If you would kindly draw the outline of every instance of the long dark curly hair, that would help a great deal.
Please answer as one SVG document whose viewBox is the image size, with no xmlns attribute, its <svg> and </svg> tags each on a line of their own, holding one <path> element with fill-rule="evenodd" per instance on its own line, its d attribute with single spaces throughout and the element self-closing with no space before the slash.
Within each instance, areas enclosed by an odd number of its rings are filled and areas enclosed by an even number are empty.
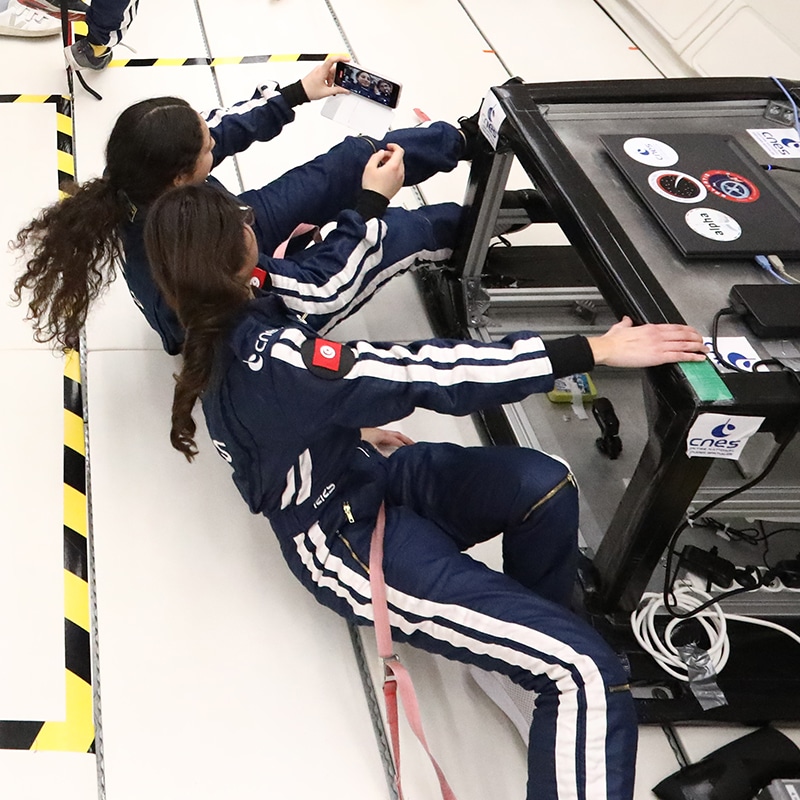
<svg viewBox="0 0 800 800">
<path fill-rule="evenodd" d="M 61 187 L 66 196 L 43 211 L 19 231 L 11 246 L 25 254 L 25 270 L 15 282 L 12 297 L 15 302 L 20 303 L 24 292 L 30 292 L 27 317 L 33 324 L 35 340 L 67 349 L 76 347 L 91 304 L 115 278 L 117 263 L 123 255 L 119 233 L 121 224 L 142 212 L 180 176 L 193 173 L 202 149 L 204 138 L 201 118 L 184 100 L 172 97 L 160 97 L 142 101 L 126 109 L 116 121 L 106 147 L 106 170 L 103 176 L 80 185 L 72 183 Z"/>
<path fill-rule="evenodd" d="M 207 184 L 182 186 L 165 192 L 151 206 L 145 226 L 145 243 L 154 279 L 168 303 L 176 312 L 186 332 L 183 348 L 183 366 L 176 378 L 172 410 L 171 443 L 191 461 L 198 451 L 195 444 L 196 425 L 192 416 L 196 402 L 211 380 L 216 356 L 224 335 L 242 307 L 251 298 L 247 279 L 241 276 L 248 255 L 245 241 L 243 209 L 235 199 Z"/>
</svg>

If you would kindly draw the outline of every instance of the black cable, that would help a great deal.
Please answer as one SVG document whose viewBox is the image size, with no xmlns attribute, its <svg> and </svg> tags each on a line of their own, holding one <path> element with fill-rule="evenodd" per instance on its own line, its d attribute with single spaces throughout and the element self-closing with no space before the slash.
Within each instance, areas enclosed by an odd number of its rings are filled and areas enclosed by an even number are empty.
<svg viewBox="0 0 800 800">
<path fill-rule="evenodd" d="M 744 587 L 722 593 L 685 614 L 677 613 L 675 604 L 670 599 L 675 600 L 672 590 L 680 567 L 680 560 L 673 573 L 672 565 L 676 552 L 675 548 L 680 535 L 694 522 L 722 503 L 735 496 L 748 490 L 762 481 L 772 470 L 782 454 L 800 430 L 800 417 L 793 431 L 776 450 L 763 470 L 751 480 L 711 501 L 694 514 L 687 517 L 675 531 L 668 542 L 664 577 L 663 596 L 664 607 L 671 616 L 680 619 L 687 619 L 695 616 L 716 603 L 747 591 L 751 591 L 764 585 L 762 576 L 757 584 L 751 587 Z M 800 374 L 780 364 L 782 371 L 787 373 L 800 385 Z M 714 326 L 722 314 L 728 312 L 728 309 L 723 309 L 714 316 Z"/>
<path fill-rule="evenodd" d="M 788 532 L 793 532 L 797 533 L 800 532 L 800 528 L 792 527 L 784 527 L 764 534 L 763 539 L 765 546 L 762 556 L 762 560 L 766 568 L 769 570 L 773 569 L 766 559 L 769 552 L 769 539 L 775 535 Z"/>
<path fill-rule="evenodd" d="M 87 92 L 98 100 L 103 100 L 102 96 L 88 85 L 82 75 L 80 71 L 76 71 L 76 75 L 79 81 L 83 87 Z"/>
<path fill-rule="evenodd" d="M 769 164 L 766 164 L 761 167 L 767 171 L 779 170 L 793 172 L 800 172 L 800 169 L 786 166 Z"/>
<path fill-rule="evenodd" d="M 730 538 L 739 541 L 743 541 L 753 545 L 758 544 L 762 539 L 757 528 L 747 528 L 739 529 L 725 524 L 713 517 L 705 516 L 696 520 L 700 524 L 714 529 L 720 531 Z"/>
<path fill-rule="evenodd" d="M 719 320 L 723 316 L 736 314 L 735 310 L 730 307 L 725 307 L 716 312 L 713 318 L 711 328 L 711 344 L 714 355 L 720 364 L 734 371 L 741 372 L 746 371 L 727 361 L 721 354 L 717 346 Z"/>
</svg>

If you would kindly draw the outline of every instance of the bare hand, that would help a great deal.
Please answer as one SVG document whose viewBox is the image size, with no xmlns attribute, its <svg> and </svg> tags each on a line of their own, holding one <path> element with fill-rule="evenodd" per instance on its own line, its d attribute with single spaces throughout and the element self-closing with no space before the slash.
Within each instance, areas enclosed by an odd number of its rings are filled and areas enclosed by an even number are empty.
<svg viewBox="0 0 800 800">
<path fill-rule="evenodd" d="M 372 428 L 362 428 L 361 433 L 362 439 L 370 443 L 378 449 L 395 449 L 402 446 L 414 444 L 413 440 L 398 431 L 386 429 Z"/>
<path fill-rule="evenodd" d="M 388 199 L 392 198 L 403 185 L 405 177 L 404 160 L 403 161 L 404 151 L 398 144 L 388 143 L 385 150 L 380 150 L 371 156 L 364 169 L 362 177 L 362 189 L 371 190 L 379 193 Z"/>
<path fill-rule="evenodd" d="M 630 318 L 626 316 L 601 336 L 588 338 L 596 364 L 600 364 L 619 367 L 645 367 L 684 361 L 702 361 L 706 358 L 707 348 L 703 343 L 701 334 L 690 326 L 674 324 L 649 324 L 634 326 Z"/>
<path fill-rule="evenodd" d="M 336 62 L 349 61 L 349 56 L 340 56 L 330 57 L 316 67 L 304 77 L 301 81 L 306 94 L 311 101 L 338 94 L 349 93 L 348 90 L 333 83 Z"/>
</svg>

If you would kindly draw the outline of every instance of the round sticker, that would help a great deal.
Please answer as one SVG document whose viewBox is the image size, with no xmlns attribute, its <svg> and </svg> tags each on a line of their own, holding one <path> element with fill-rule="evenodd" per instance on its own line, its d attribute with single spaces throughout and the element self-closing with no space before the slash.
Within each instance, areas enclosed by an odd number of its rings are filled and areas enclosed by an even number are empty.
<svg viewBox="0 0 800 800">
<path fill-rule="evenodd" d="M 685 216 L 686 223 L 693 231 L 706 238 L 717 241 L 736 241 L 741 235 L 742 231 L 741 227 L 737 221 L 725 213 L 709 208 L 700 207 L 689 210 Z"/>
<path fill-rule="evenodd" d="M 704 173 L 701 177 L 702 184 L 712 193 L 717 196 L 734 202 L 745 203 L 753 202 L 759 199 L 760 192 L 757 186 L 750 180 L 736 173 L 720 170 L 711 170 Z"/>
<path fill-rule="evenodd" d="M 707 195 L 707 190 L 699 180 L 687 174 L 673 170 L 659 170 L 650 174 L 648 181 L 649 185 L 656 193 L 673 201 L 684 203 L 697 203 L 705 199 Z"/>
<path fill-rule="evenodd" d="M 660 167 L 668 167 L 674 165 L 679 159 L 677 152 L 670 146 L 658 140 L 644 137 L 634 137 L 625 141 L 623 148 L 627 155 L 638 162 L 649 166 Z"/>
</svg>

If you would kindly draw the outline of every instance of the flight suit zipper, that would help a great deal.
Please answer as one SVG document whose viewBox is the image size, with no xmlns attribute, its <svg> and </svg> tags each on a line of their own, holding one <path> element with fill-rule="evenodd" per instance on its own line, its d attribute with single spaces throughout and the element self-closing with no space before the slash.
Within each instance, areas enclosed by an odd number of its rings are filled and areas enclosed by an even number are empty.
<svg viewBox="0 0 800 800">
<path fill-rule="evenodd" d="M 535 503 L 528 511 L 523 518 L 523 522 L 527 520 L 533 512 L 534 512 L 555 495 L 568 484 L 573 485 L 577 490 L 577 484 L 574 477 L 571 472 L 554 487 Z"/>
<path fill-rule="evenodd" d="M 339 531 L 338 535 L 345 545 L 353 558 L 366 573 L 369 574 L 369 567 L 358 557 L 348 539 Z M 349 501 L 345 501 L 342 505 L 343 511 L 349 524 L 354 524 L 356 520 L 353 514 Z"/>
</svg>

